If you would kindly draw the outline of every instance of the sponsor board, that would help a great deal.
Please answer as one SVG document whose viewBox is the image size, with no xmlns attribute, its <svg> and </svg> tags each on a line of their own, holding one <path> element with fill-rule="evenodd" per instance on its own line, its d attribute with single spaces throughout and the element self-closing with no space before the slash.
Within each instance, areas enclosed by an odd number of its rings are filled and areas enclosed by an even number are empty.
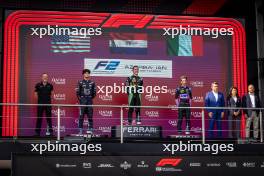
<svg viewBox="0 0 264 176">
<path fill-rule="evenodd" d="M 84 61 L 84 67 L 87 68 L 91 69 L 92 73 L 90 74 L 93 76 L 100 76 L 121 77 L 127 77 L 131 75 L 132 73 L 131 71 L 136 62 L 139 68 L 141 77 L 145 77 L 166 78 L 172 78 L 172 61 L 168 60 L 138 60 L 116 59 L 103 59 L 85 58 Z"/>
</svg>

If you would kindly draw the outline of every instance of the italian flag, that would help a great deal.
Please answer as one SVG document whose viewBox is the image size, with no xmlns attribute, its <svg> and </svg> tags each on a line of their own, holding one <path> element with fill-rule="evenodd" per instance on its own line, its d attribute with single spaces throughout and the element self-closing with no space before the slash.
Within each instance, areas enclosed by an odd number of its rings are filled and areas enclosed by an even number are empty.
<svg viewBox="0 0 264 176">
<path fill-rule="evenodd" d="M 203 54 L 203 37 L 201 36 L 180 35 L 177 36 L 173 38 L 168 38 L 167 41 L 167 55 L 170 56 L 202 56 Z"/>
</svg>

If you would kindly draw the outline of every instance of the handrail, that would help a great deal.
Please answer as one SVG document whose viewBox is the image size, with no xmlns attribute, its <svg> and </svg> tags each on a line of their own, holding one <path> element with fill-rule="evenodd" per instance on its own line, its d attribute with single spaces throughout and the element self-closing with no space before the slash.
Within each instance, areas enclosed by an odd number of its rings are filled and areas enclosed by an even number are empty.
<svg viewBox="0 0 264 176">
<path fill-rule="evenodd" d="M 230 110 L 238 109 L 245 110 L 264 110 L 264 108 L 254 108 L 236 107 L 208 107 L 204 106 L 198 107 L 199 106 L 183 107 L 178 107 L 169 105 L 167 106 L 138 106 L 120 105 L 103 105 L 96 104 L 90 105 L 72 104 L 42 104 L 24 103 L 0 103 L 0 106 L 42 106 L 67 107 L 99 107 L 118 108 L 131 108 L 129 107 L 136 108 L 146 108 L 165 109 L 169 109 L 173 108 L 184 109 L 208 109 Z"/>
<path fill-rule="evenodd" d="M 264 138 L 262 133 L 263 129 L 262 116 L 262 110 L 264 110 L 264 108 L 255 108 L 235 107 L 204 107 L 206 106 L 200 107 L 178 107 L 173 105 L 163 106 L 139 106 L 119 105 L 97 105 L 99 104 L 94 105 L 90 105 L 70 104 L 44 104 L 24 103 L 0 103 L 0 106 L 49 106 L 56 107 L 58 111 L 57 118 L 58 118 L 57 123 L 58 128 L 57 131 L 57 139 L 59 142 L 61 135 L 60 137 L 60 132 L 61 118 L 60 113 L 61 107 L 97 107 L 116 108 L 120 108 L 120 128 L 121 132 L 120 141 L 122 143 L 124 142 L 123 135 L 124 124 L 123 123 L 123 109 L 126 108 L 149 108 L 154 109 L 152 108 L 159 109 L 198 109 L 202 110 L 202 142 L 204 145 L 205 141 L 205 110 L 232 110 L 236 109 L 245 110 L 260 110 L 260 130 L 261 132 L 260 137 L 260 141 L 263 142 L 263 138 Z"/>
</svg>

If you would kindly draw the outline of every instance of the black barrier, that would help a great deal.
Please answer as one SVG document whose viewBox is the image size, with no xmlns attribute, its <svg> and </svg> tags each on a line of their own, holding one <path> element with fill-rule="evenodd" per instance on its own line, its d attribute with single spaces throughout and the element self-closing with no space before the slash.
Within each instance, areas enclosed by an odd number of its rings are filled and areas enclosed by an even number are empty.
<svg viewBox="0 0 264 176">
<path fill-rule="evenodd" d="M 160 175 L 173 176 L 177 175 L 186 176 L 216 175 L 235 176 L 233 175 L 246 176 L 251 175 L 258 176 L 262 176 L 264 172 L 264 156 L 218 156 L 214 157 L 208 156 L 132 156 L 85 156 L 50 156 L 46 155 L 41 157 L 37 155 L 29 155 L 15 154 L 13 157 L 12 170 L 13 176 L 26 176 L 24 175 L 53 176 L 62 175 L 69 176 L 76 175 L 80 176 L 85 175 L 85 176 L 94 175 L 98 176 L 113 175 L 123 176 L 127 175 L 132 176 L 142 176 L 140 175 L 149 176 Z"/>
<path fill-rule="evenodd" d="M 29 155 L 36 155 L 40 157 L 40 158 L 44 155 L 50 155 L 59 156 L 63 155 L 67 156 L 71 155 L 74 156 L 79 155 L 79 156 L 102 155 L 118 155 L 161 156 L 185 156 L 183 155 L 201 156 L 201 155 L 214 157 L 217 156 L 228 156 L 232 155 L 241 156 L 249 156 L 257 154 L 264 157 L 264 145 L 260 144 L 243 144 L 223 143 L 223 141 L 218 143 L 214 142 L 205 144 L 195 142 L 185 141 L 176 141 L 172 142 L 156 143 L 128 142 L 124 144 L 108 142 L 99 143 L 97 142 L 91 142 L 87 143 L 81 142 L 62 142 L 58 143 L 54 141 L 47 142 L 47 141 L 25 141 L 21 142 L 4 142 L 0 143 L 0 160 L 11 160 L 11 154 L 22 153 Z"/>
</svg>

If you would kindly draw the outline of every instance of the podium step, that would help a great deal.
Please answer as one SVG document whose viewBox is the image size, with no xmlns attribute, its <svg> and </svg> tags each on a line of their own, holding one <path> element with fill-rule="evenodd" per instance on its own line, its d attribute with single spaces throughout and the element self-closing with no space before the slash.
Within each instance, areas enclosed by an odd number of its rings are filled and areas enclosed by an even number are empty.
<svg viewBox="0 0 264 176">
<path fill-rule="evenodd" d="M 170 135 L 169 138 L 180 139 L 196 139 L 201 138 L 201 135 Z"/>
</svg>

